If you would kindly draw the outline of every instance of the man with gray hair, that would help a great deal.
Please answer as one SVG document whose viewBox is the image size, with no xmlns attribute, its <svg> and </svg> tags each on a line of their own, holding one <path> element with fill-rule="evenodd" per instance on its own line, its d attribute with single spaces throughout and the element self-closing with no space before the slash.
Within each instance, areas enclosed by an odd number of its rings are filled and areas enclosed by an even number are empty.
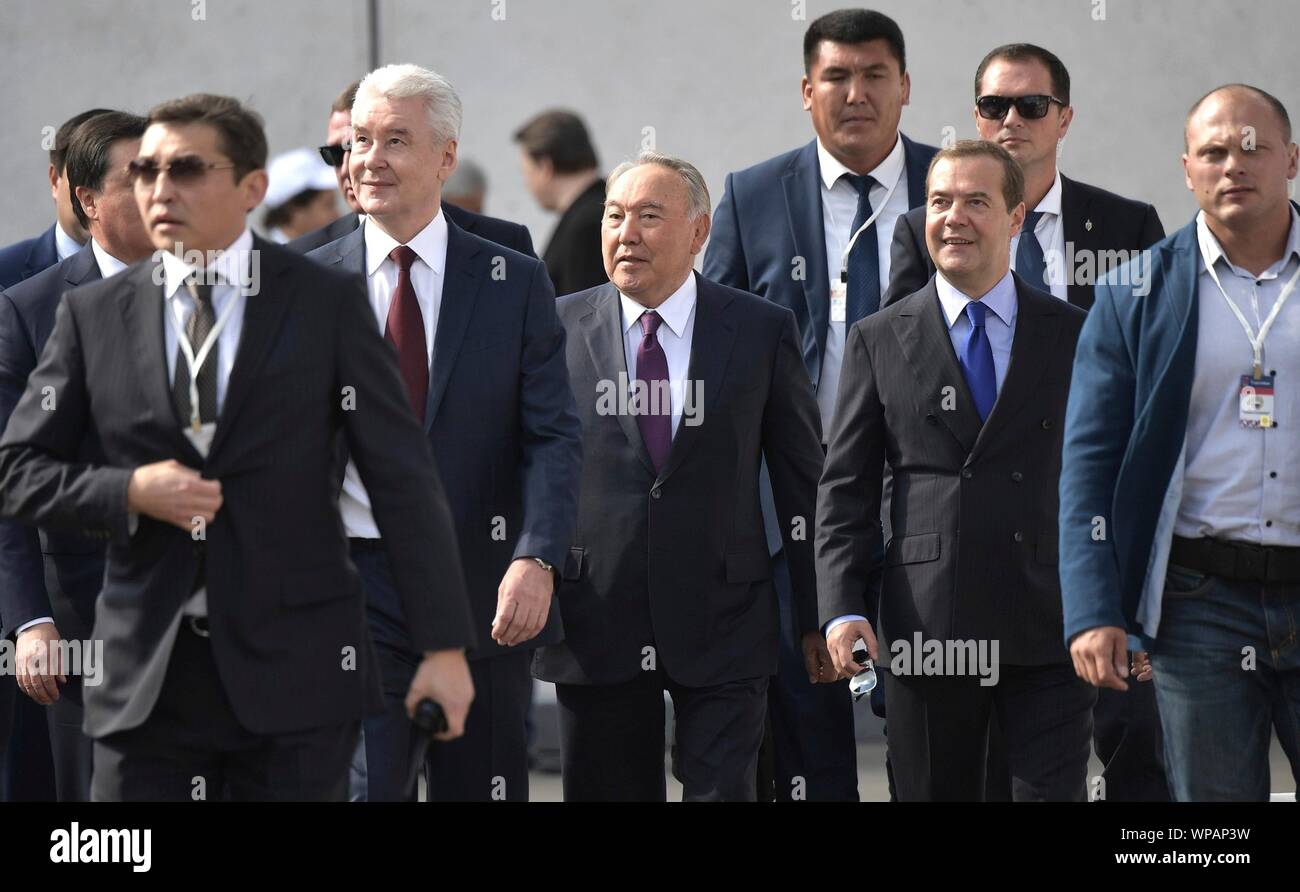
<svg viewBox="0 0 1300 892">
<path fill-rule="evenodd" d="M 647 152 L 611 173 L 603 214 L 602 247 L 609 283 L 562 298 L 557 309 L 568 334 L 567 359 L 589 457 L 582 470 L 576 534 L 562 570 L 558 604 L 567 637 L 539 650 L 533 672 L 555 683 L 560 712 L 565 800 L 665 800 L 663 694 L 672 695 L 676 720 L 677 771 L 687 800 L 755 800 L 757 755 L 763 734 L 768 678 L 776 672 L 780 623 L 758 496 L 760 457 L 766 457 L 794 581 L 797 633 L 816 630 L 815 585 L 809 526 L 822 459 L 817 402 L 801 357 L 796 321 L 790 310 L 698 276 L 691 268 L 710 231 L 708 188 L 693 165 L 671 156 Z"/>
<path fill-rule="evenodd" d="M 525 717 L 531 686 L 528 666 L 532 648 L 557 640 L 561 632 L 551 606 L 556 568 L 565 564 L 576 512 L 581 442 L 564 360 L 565 333 L 556 316 L 554 293 L 542 262 L 464 231 L 440 205 L 445 183 L 456 167 L 462 104 L 451 84 L 433 71 L 409 64 L 380 67 L 362 79 L 353 106 L 349 177 L 366 218 L 356 231 L 308 255 L 330 266 L 365 275 L 376 324 L 396 349 L 412 409 L 422 423 L 447 488 L 469 590 L 475 628 L 485 633 L 469 656 L 476 697 L 462 739 L 432 748 L 426 766 L 430 801 L 527 800 L 528 793 Z M 369 622 L 384 677 L 386 712 L 366 721 L 353 779 L 353 797 L 380 800 L 412 799 L 407 762 L 413 729 L 401 702 L 415 663 L 383 540 L 371 516 L 369 497 L 350 463 L 341 481 L 340 509 L 366 590 Z"/>
</svg>

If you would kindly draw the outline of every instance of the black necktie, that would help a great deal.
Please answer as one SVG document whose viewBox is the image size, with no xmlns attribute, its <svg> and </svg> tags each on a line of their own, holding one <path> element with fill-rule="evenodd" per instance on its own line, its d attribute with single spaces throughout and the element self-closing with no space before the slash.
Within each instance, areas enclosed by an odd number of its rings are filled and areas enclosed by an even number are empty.
<svg viewBox="0 0 1300 892">
<path fill-rule="evenodd" d="M 880 300 L 879 263 L 877 229 L 874 222 L 857 239 L 850 251 L 846 266 L 848 277 L 846 296 L 846 326 L 852 326 L 855 322 L 879 310 Z M 852 237 L 873 213 L 869 195 L 871 188 L 877 184 L 873 177 L 866 175 L 844 174 L 844 178 L 848 180 L 858 192 L 859 198 L 856 214 L 848 235 Z"/>
<path fill-rule="evenodd" d="M 186 286 L 196 306 L 188 321 L 185 332 L 195 357 L 215 325 L 215 312 L 212 300 L 212 284 L 199 284 L 191 278 L 186 282 Z M 197 387 L 199 399 L 199 418 L 202 423 L 215 422 L 217 415 L 217 372 L 219 360 L 219 346 L 214 344 L 197 376 Z M 191 420 L 190 379 L 189 366 L 178 342 L 175 360 L 175 373 L 173 381 L 173 402 L 182 425 L 189 425 Z"/>
</svg>

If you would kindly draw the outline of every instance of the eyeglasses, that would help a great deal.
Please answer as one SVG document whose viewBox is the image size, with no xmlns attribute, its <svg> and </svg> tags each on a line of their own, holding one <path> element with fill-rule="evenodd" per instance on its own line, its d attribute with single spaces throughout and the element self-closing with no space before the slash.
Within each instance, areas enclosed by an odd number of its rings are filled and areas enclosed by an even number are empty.
<svg viewBox="0 0 1300 892">
<path fill-rule="evenodd" d="M 345 154 L 351 151 L 352 144 L 351 141 L 320 146 L 318 150 L 322 158 L 326 164 L 332 167 L 337 168 L 342 165 Z"/>
<path fill-rule="evenodd" d="M 151 187 L 162 172 L 167 172 L 173 182 L 179 185 L 191 184 L 203 178 L 209 170 L 234 168 L 239 166 L 232 162 L 228 163 L 206 162 L 198 156 L 186 156 L 175 159 L 167 164 L 159 165 L 155 161 L 146 159 L 135 159 L 130 161 L 127 168 L 131 181 Z"/>
<path fill-rule="evenodd" d="M 976 101 L 976 108 L 981 117 L 992 120 L 1001 120 L 1005 118 L 1013 104 L 1020 116 L 1026 119 L 1040 119 L 1044 117 L 1053 101 L 1065 108 L 1066 103 L 1049 95 L 1036 94 L 1017 97 L 990 95 L 981 96 Z"/>
</svg>

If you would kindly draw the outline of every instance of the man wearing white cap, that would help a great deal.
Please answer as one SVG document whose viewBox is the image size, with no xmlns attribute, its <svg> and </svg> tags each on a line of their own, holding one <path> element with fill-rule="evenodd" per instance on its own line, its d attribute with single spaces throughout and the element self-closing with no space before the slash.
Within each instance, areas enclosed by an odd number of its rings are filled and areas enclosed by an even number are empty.
<svg viewBox="0 0 1300 892">
<path fill-rule="evenodd" d="M 272 159 L 268 168 L 269 183 L 264 206 L 263 225 L 273 240 L 284 243 L 326 225 L 338 216 L 336 179 L 334 173 L 311 148 L 299 148 L 279 155 Z"/>
</svg>

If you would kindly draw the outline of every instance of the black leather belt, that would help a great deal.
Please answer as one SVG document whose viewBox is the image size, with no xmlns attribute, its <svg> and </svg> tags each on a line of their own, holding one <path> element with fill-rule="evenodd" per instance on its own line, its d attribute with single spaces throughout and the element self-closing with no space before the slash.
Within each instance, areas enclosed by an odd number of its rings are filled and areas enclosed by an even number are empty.
<svg viewBox="0 0 1300 892">
<path fill-rule="evenodd" d="M 1248 543 L 1206 538 L 1190 539 L 1174 536 L 1169 562 L 1206 574 L 1239 581 L 1270 583 L 1300 583 L 1300 547 L 1264 546 Z"/>
</svg>

